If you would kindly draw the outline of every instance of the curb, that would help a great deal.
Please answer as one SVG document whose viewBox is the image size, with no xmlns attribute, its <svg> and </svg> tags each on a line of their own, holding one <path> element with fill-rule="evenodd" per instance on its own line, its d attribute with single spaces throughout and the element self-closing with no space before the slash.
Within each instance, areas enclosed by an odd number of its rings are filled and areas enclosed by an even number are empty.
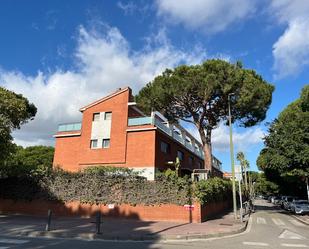
<svg viewBox="0 0 309 249">
<path fill-rule="evenodd" d="M 72 239 L 91 240 L 114 241 L 134 241 L 138 242 L 155 241 L 157 242 L 162 241 L 166 242 L 169 241 L 173 241 L 177 240 L 181 241 L 196 240 L 200 240 L 214 238 L 218 238 L 238 234 L 243 232 L 247 229 L 248 223 L 248 219 L 243 226 L 237 230 L 226 232 L 214 234 L 201 234 L 179 235 L 160 235 L 156 236 L 151 234 L 147 235 L 133 236 L 135 235 L 127 236 L 103 235 L 99 235 L 92 233 L 83 233 L 76 235 L 77 234 L 67 233 L 63 232 L 58 234 L 51 231 L 29 231 L 21 232 L 17 234 L 5 234 L 8 236 L 17 236 L 38 238 L 59 239 Z"/>
<path fill-rule="evenodd" d="M 304 221 L 304 220 L 299 217 L 295 215 L 292 215 L 292 217 L 293 217 L 302 223 L 308 226 L 309 226 L 309 222 Z"/>
</svg>

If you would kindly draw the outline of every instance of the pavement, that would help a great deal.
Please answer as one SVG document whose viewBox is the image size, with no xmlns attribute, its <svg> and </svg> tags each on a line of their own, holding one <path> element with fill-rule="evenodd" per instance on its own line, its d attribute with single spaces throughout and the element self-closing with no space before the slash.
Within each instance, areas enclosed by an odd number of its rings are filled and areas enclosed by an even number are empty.
<svg viewBox="0 0 309 249">
<path fill-rule="evenodd" d="M 63 238 L 57 237 L 53 238 L 43 237 L 36 237 L 7 235 L 1 232 L 9 232 L 12 234 L 20 234 L 20 229 L 30 229 L 35 230 L 32 224 L 28 224 L 29 218 L 25 218 L 23 224 L 21 217 L 16 217 L 15 224 L 11 224 L 12 217 L 0 217 L 0 249 L 65 249 L 69 248 L 80 249 L 99 249 L 103 248 L 122 249 L 212 249 L 216 248 L 225 249 L 268 249 L 309 248 L 309 226 L 298 220 L 290 213 L 262 200 L 259 200 L 255 203 L 257 211 L 250 216 L 245 232 L 229 235 L 208 238 L 181 240 L 159 240 L 160 233 L 175 232 L 180 229 L 182 234 L 190 232 L 197 232 L 197 230 L 189 230 L 180 228 L 189 226 L 178 223 L 178 227 L 173 227 L 171 223 L 168 227 L 152 222 L 151 223 L 140 221 L 134 225 L 135 221 L 120 221 L 114 225 L 118 225 L 118 231 L 124 231 L 122 227 L 131 224 L 131 228 L 126 230 L 133 234 L 137 234 L 141 231 L 146 234 L 151 234 L 157 236 L 158 240 L 137 241 L 133 240 L 113 240 L 91 239 Z M 75 222 L 73 218 L 70 230 L 80 231 L 80 226 L 88 232 L 89 228 L 93 229 L 93 223 L 90 224 Z M 225 217 L 220 217 L 211 221 L 215 227 L 214 223 L 221 227 L 219 219 L 227 221 L 233 217 L 228 213 Z M 60 233 L 64 234 L 65 230 L 61 231 L 60 224 L 53 222 L 54 229 Z M 108 234 L 109 227 L 105 226 L 112 223 L 105 220 L 103 227 L 103 233 Z M 203 227 L 207 222 L 200 224 L 189 224 L 198 227 Z M 307 219 L 307 216 L 297 216 L 297 218 L 303 219 Z M 40 224 L 40 229 L 44 229 L 44 224 Z M 164 231 L 164 227 L 171 228 Z M 47 220 L 42 218 L 42 223 Z M 153 234 L 155 230 L 158 234 Z M 115 228 L 110 227 L 111 231 Z"/>
<path fill-rule="evenodd" d="M 51 229 L 47 232 L 45 229 L 47 222 L 47 217 L 28 216 L 20 215 L 12 215 L 4 214 L 0 215 L 0 234 L 7 236 L 26 236 L 35 237 L 58 238 L 98 239 L 111 240 L 127 240 L 142 241 L 153 240 L 157 241 L 164 240 L 180 240 L 201 239 L 217 237 L 239 233 L 245 230 L 247 225 L 248 217 L 244 219 L 243 223 L 234 220 L 233 213 L 229 212 L 221 216 L 202 223 L 184 223 L 157 221 L 147 221 L 123 219 L 102 218 L 101 234 L 95 234 L 96 229 L 95 218 L 61 217 L 52 217 L 51 222 Z"/>
</svg>

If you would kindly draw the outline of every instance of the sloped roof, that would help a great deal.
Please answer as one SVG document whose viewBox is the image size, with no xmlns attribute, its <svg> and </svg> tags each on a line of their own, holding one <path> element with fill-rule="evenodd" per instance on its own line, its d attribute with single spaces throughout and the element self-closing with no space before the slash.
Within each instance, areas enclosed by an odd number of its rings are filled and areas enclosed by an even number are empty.
<svg viewBox="0 0 309 249">
<path fill-rule="evenodd" d="M 82 112 L 91 107 L 96 105 L 109 99 L 130 89 L 129 87 L 124 87 L 126 88 L 121 88 L 110 94 L 104 97 L 89 104 L 79 109 Z"/>
</svg>

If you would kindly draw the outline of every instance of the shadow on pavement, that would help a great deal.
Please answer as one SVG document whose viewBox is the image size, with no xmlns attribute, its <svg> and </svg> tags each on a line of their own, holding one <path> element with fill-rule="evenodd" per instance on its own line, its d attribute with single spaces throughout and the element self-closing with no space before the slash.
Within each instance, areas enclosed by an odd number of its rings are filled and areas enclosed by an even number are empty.
<svg viewBox="0 0 309 249">
<path fill-rule="evenodd" d="M 140 248 L 147 249 L 160 238 L 158 234 L 152 232 L 149 228 L 153 222 L 149 221 L 142 221 L 137 213 L 125 211 L 121 212 L 117 206 L 109 210 L 102 213 L 101 234 L 96 234 L 96 214 L 100 209 L 99 205 L 94 207 L 90 205 L 86 208 L 82 205 L 76 205 L 70 208 L 56 198 L 53 194 L 49 192 L 34 180 L 26 178 L 8 179 L 1 179 L 0 186 L 0 204 L 1 208 L 0 215 L 0 242 L 0 248 L 11 246 L 10 241 L 2 238 L 12 238 L 16 240 L 29 240 L 30 242 L 22 244 L 19 248 L 59 248 L 59 243 L 65 243 L 64 240 L 36 240 L 36 245 L 31 244 L 33 239 L 27 239 L 31 237 L 68 238 L 80 238 L 90 240 L 97 238 L 113 240 L 144 240 L 151 239 L 152 242 L 142 243 L 136 248 Z M 45 231 L 47 222 L 47 218 L 48 208 L 52 211 L 50 231 Z M 30 215 L 18 215 L 21 209 L 24 214 L 32 214 Z M 29 196 L 20 196 L 26 192 Z M 88 245 L 82 248 L 90 248 Z M 107 218 L 105 217 L 118 217 L 116 218 Z M 12 200 L 12 195 L 16 200 Z M 82 218 L 87 216 L 89 218 Z"/>
</svg>

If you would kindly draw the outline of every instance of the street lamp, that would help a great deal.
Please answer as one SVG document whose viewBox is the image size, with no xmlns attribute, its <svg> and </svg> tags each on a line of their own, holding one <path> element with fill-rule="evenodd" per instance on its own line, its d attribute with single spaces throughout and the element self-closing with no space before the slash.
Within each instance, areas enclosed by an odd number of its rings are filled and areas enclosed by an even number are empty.
<svg viewBox="0 0 309 249">
<path fill-rule="evenodd" d="M 235 173 L 234 156 L 234 152 L 232 134 L 232 128 L 231 115 L 230 98 L 230 97 L 234 95 L 234 93 L 230 93 L 229 95 L 228 93 L 228 104 L 229 120 L 230 138 L 230 151 L 231 161 L 232 179 L 232 188 L 233 202 L 233 206 L 234 218 L 237 219 L 237 212 L 236 199 L 236 195 L 235 178 Z"/>
</svg>

